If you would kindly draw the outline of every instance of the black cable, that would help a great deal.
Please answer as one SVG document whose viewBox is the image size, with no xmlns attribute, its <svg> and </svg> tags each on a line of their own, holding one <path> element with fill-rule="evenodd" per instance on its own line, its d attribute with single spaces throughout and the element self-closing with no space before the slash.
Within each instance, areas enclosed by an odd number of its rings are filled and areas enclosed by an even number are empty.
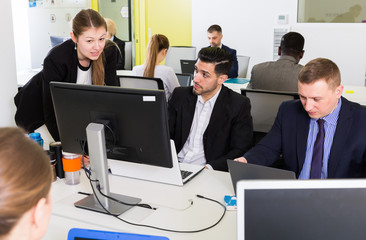
<svg viewBox="0 0 366 240">
<path fill-rule="evenodd" d="M 210 229 L 214 227 L 221 222 L 221 221 L 225 215 L 226 211 L 226 206 L 216 200 L 199 195 L 195 195 L 198 197 L 207 200 L 217 203 L 224 208 L 223 214 L 222 215 L 218 221 L 212 225 L 202 229 L 194 230 L 180 230 L 168 229 L 160 227 L 149 225 L 133 223 L 119 217 L 118 216 L 111 213 L 106 209 L 103 207 L 108 213 L 121 221 L 128 224 L 135 226 L 150 228 L 163 231 L 179 233 L 196 233 L 205 231 Z"/>
<path fill-rule="evenodd" d="M 107 198 L 111 200 L 127 206 L 134 206 L 146 208 L 154 210 L 156 210 L 156 208 L 154 208 L 147 204 L 132 204 L 125 202 L 119 200 L 109 196 L 103 193 L 100 188 L 99 180 L 95 179 L 91 179 L 91 171 L 85 167 L 84 156 L 84 154 L 82 156 L 82 162 L 84 171 L 86 175 L 89 180 L 90 184 L 94 194 L 96 197 L 97 198 L 92 182 L 96 182 L 97 184 L 97 188 L 99 192 L 102 196 Z M 85 142 L 87 141 L 84 141 L 84 146 L 83 144 L 82 149 L 84 153 L 85 145 Z M 102 205 L 99 201 L 98 202 Z"/>
<path fill-rule="evenodd" d="M 152 207 L 148 204 L 133 204 L 127 203 L 112 197 L 105 194 L 101 191 L 100 186 L 98 183 L 97 188 L 99 192 L 102 196 L 107 198 L 118 203 L 123 204 L 121 205 L 134 206 L 146 208 L 153 210 L 155 210 L 157 209 Z"/>
<path fill-rule="evenodd" d="M 221 222 L 221 221 L 225 215 L 226 211 L 226 206 L 218 201 L 210 198 L 205 197 L 201 195 L 195 195 L 199 198 L 201 198 L 218 204 L 223 207 L 224 210 L 222 215 L 217 222 L 212 225 L 205 228 L 194 230 L 181 230 L 167 229 L 160 227 L 149 225 L 133 223 L 126 220 L 117 216 L 121 215 L 119 214 L 114 214 L 109 211 L 101 202 L 97 195 L 93 186 L 92 181 L 94 182 L 98 182 L 97 187 L 102 196 L 107 197 L 110 199 L 115 201 L 116 199 L 113 198 L 108 196 L 101 192 L 99 182 L 99 180 L 95 179 L 95 180 L 90 177 L 91 173 L 90 170 L 88 170 L 84 167 L 85 172 L 86 175 L 89 180 L 95 198 L 106 213 L 116 218 L 125 223 L 135 226 L 144 227 L 163 231 L 179 233 L 196 233 L 205 231 L 210 229 L 214 227 Z M 133 204 L 123 203 L 122 201 L 118 200 L 117 201 L 118 203 L 131 206 L 137 206 L 140 204 Z M 84 159 L 84 155 L 83 154 L 82 159 Z M 83 161 L 83 166 L 84 166 L 84 162 Z M 146 204 L 142 204 L 140 205 L 144 205 Z M 89 173 L 88 175 L 87 170 Z"/>
</svg>

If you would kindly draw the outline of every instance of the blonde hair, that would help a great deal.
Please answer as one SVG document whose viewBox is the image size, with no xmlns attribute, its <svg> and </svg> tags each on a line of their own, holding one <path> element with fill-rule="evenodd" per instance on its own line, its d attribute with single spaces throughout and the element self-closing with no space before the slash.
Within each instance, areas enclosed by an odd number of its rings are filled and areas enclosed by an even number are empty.
<svg viewBox="0 0 366 240">
<path fill-rule="evenodd" d="M 0 128 L 0 237 L 7 235 L 17 223 L 24 213 L 31 209 L 42 198 L 47 198 L 51 185 L 51 169 L 49 160 L 42 147 L 32 140 L 25 136 L 24 132 L 18 128 Z"/>
<path fill-rule="evenodd" d="M 110 34 L 111 36 L 115 36 L 117 31 L 117 28 L 115 23 L 112 19 L 108 18 L 105 18 L 105 19 L 107 26 L 107 30 Z"/>
<path fill-rule="evenodd" d="M 169 41 L 167 37 L 161 34 L 156 34 L 151 37 L 151 38 L 148 44 L 147 55 L 145 63 L 145 68 L 143 76 L 146 77 L 154 77 L 155 68 L 157 61 L 157 57 L 159 52 L 164 49 L 168 49 L 169 47 Z"/>
<path fill-rule="evenodd" d="M 92 9 L 83 9 L 74 17 L 72 27 L 73 34 L 77 38 L 84 32 L 91 28 L 97 28 L 104 27 L 107 32 L 107 25 L 104 19 L 99 13 Z M 92 77 L 94 85 L 104 85 L 104 68 L 105 56 L 104 51 L 100 55 L 98 59 L 92 61 Z"/>
<path fill-rule="evenodd" d="M 317 58 L 308 62 L 302 69 L 299 74 L 298 79 L 300 83 L 306 84 L 310 84 L 315 82 L 321 79 L 325 80 L 330 88 L 333 89 L 337 88 L 341 83 L 341 76 L 340 71 L 338 67 L 334 62 L 329 59 L 323 58 Z"/>
</svg>

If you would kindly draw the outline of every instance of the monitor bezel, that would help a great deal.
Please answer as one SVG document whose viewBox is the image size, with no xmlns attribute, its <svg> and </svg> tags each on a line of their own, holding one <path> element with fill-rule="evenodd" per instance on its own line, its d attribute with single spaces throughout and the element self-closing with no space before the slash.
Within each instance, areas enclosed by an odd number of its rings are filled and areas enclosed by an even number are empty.
<svg viewBox="0 0 366 240">
<path fill-rule="evenodd" d="M 148 102 L 151 101 L 160 105 L 155 108 L 159 108 L 159 118 L 161 129 L 158 130 L 161 131 L 160 139 L 161 145 L 159 145 L 164 153 L 160 153 L 163 157 L 158 160 L 150 158 L 159 163 L 150 165 L 168 168 L 173 168 L 170 138 L 169 133 L 169 127 L 167 117 L 167 109 L 164 91 L 160 90 L 134 89 L 107 86 L 85 85 L 69 83 L 55 82 L 51 82 L 50 85 L 57 123 L 63 148 L 66 151 L 78 153 L 83 153 L 81 146 L 75 146 L 75 142 L 71 148 L 70 141 L 77 141 L 74 139 L 70 140 L 70 138 L 75 138 L 75 136 L 69 136 L 71 131 L 64 131 L 68 122 L 64 120 L 65 109 L 60 109 L 58 105 L 60 100 L 62 102 L 61 96 L 58 96 L 60 99 L 57 98 L 57 91 L 76 91 L 81 94 L 79 95 L 86 94 L 90 97 L 100 98 L 99 93 L 106 94 L 112 93 L 112 94 L 122 95 L 126 94 L 139 96 Z M 79 122 L 85 122 L 86 127 L 92 121 L 86 121 L 85 118 L 89 117 L 83 115 L 84 109 L 79 113 L 74 108 L 73 112 L 69 109 L 72 114 L 78 115 L 73 117 L 83 118 L 83 120 L 78 119 Z M 132 163 L 145 165 L 150 163 L 143 160 L 142 162 L 136 161 Z M 88 109 L 94 109 L 94 106 L 88 105 Z M 152 137 L 140 132 L 137 134 Z M 83 136 L 86 140 L 86 131 Z M 113 159 L 117 161 L 124 161 L 119 159 Z M 110 109 L 110 106 L 106 106 L 106 109 Z M 99 108 L 102 104 L 97 104 Z M 114 110 L 117 112 L 121 110 Z M 122 115 L 120 112 L 118 116 Z M 75 97 L 76 100 L 79 97 Z M 70 106 L 71 108 L 76 106 Z M 106 133 L 109 130 L 105 130 Z"/>
</svg>

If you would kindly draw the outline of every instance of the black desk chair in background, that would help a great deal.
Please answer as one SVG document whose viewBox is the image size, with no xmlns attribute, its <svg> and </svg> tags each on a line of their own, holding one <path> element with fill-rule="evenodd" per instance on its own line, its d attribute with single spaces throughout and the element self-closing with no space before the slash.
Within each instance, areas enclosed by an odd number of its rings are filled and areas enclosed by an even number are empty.
<svg viewBox="0 0 366 240">
<path fill-rule="evenodd" d="M 191 86 L 192 80 L 192 75 L 190 74 L 185 74 L 181 73 L 183 74 L 176 73 L 176 75 L 178 79 L 179 84 L 184 87 Z"/>
<path fill-rule="evenodd" d="M 241 89 L 241 94 L 248 97 L 251 103 L 251 113 L 253 120 L 253 128 L 254 132 L 253 139 L 253 146 L 257 143 L 269 132 L 273 125 L 280 105 L 282 102 L 290 100 L 299 99 L 298 93 L 296 92 L 271 91 L 267 90 L 253 89 Z"/>
<path fill-rule="evenodd" d="M 119 75 L 117 76 L 120 82 L 120 87 L 127 88 L 132 88 L 147 89 L 164 90 L 164 86 L 162 80 L 159 78 L 150 78 L 135 76 Z"/>
</svg>

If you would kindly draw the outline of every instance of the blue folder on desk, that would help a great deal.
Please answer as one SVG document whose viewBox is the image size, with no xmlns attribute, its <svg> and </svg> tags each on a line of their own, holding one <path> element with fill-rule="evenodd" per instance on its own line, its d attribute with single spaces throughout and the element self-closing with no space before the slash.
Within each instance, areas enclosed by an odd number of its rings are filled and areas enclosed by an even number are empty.
<svg viewBox="0 0 366 240">
<path fill-rule="evenodd" d="M 245 78 L 231 78 L 227 80 L 226 79 L 225 83 L 229 83 L 240 84 L 244 84 L 249 82 L 249 79 Z"/>
<path fill-rule="evenodd" d="M 89 239 L 98 240 L 169 240 L 168 238 L 159 236 L 144 235 L 138 234 L 127 233 L 115 232 L 105 231 L 86 229 L 77 228 L 73 228 L 69 231 L 68 236 L 68 240 L 91 240 Z"/>
</svg>

